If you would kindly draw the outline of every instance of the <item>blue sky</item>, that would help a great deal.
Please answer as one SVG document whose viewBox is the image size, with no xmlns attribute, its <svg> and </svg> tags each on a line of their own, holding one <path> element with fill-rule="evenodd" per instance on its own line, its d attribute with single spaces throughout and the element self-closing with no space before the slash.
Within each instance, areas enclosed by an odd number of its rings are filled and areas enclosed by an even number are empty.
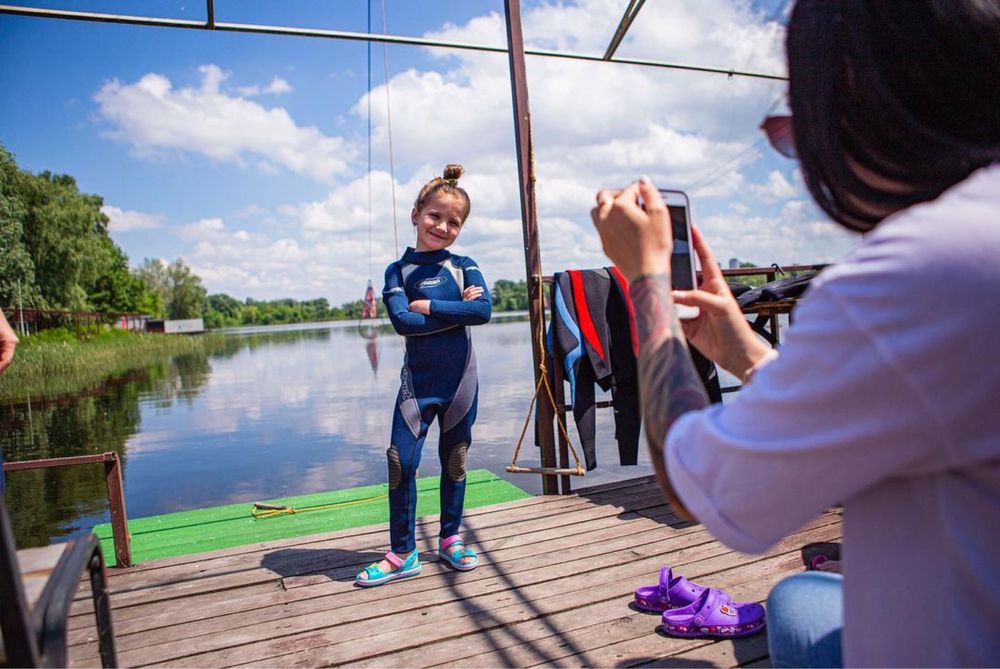
<svg viewBox="0 0 1000 669">
<path fill-rule="evenodd" d="M 144 258 L 186 259 L 211 291 L 261 299 L 328 297 L 334 304 L 359 297 L 370 274 L 379 285 L 383 269 L 412 238 L 408 209 L 419 186 L 449 162 L 463 162 L 474 211 L 454 250 L 474 256 L 490 280 L 524 277 L 506 56 L 399 46 L 388 47 L 396 200 L 394 233 L 382 45 L 372 47 L 373 174 L 368 178 L 367 46 L 360 42 L 196 31 L 0 16 L 0 139 L 26 170 L 71 173 L 84 191 L 103 195 L 114 238 L 137 264 Z M 588 215 L 595 190 L 649 174 L 658 185 L 689 190 L 695 215 L 720 258 L 739 257 L 759 264 L 834 261 L 854 244 L 810 205 L 793 163 L 776 155 L 759 139 L 758 123 L 784 92 L 781 83 L 637 67 L 528 58 L 528 73 L 536 157 L 543 270 L 604 264 Z M 783 2 L 755 3 L 733 0 L 648 0 L 619 51 L 619 55 L 783 73 Z M 525 37 L 528 46 L 588 53 L 603 53 L 628 0 L 523 1 Z M 499 45 L 505 41 L 502 0 L 420 2 L 385 0 L 388 33 Z M 216 0 L 216 20 L 366 31 L 366 0 Z M 203 19 L 203 1 L 47 0 L 43 7 Z M 373 3 L 373 30 L 381 27 L 378 1 Z"/>
</svg>

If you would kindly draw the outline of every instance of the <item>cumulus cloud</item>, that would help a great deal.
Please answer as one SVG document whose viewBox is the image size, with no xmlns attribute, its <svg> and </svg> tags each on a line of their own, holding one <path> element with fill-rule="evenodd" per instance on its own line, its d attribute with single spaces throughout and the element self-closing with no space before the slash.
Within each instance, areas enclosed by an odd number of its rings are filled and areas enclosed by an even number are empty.
<svg viewBox="0 0 1000 669">
<path fill-rule="evenodd" d="M 794 197 L 798 194 L 798 190 L 786 178 L 780 171 L 775 170 L 770 173 L 765 184 L 754 185 L 752 188 L 754 194 L 759 198 L 765 202 L 773 202 Z"/>
<path fill-rule="evenodd" d="M 108 228 L 111 233 L 118 233 L 154 229 L 162 226 L 167 217 L 162 214 L 151 214 L 133 210 L 125 210 L 109 205 L 101 206 L 101 212 L 109 218 Z"/>
<path fill-rule="evenodd" d="M 265 208 L 248 203 L 225 220 L 206 217 L 176 230 L 193 248 L 187 258 L 211 290 L 264 298 L 325 296 L 335 303 L 358 298 L 369 275 L 380 285 L 383 267 L 414 239 L 408 213 L 418 189 L 448 162 L 462 162 L 468 171 L 461 181 L 472 197 L 472 214 L 453 251 L 474 256 L 490 281 L 525 276 L 507 57 L 503 55 L 427 49 L 430 66 L 404 70 L 356 101 L 349 119 L 361 127 L 371 102 L 374 155 L 387 157 L 390 131 L 387 101 L 391 101 L 395 179 L 381 166 L 368 175 L 346 172 L 345 162 L 362 154 L 364 139 L 345 129 L 341 138 L 298 123 L 284 108 L 264 106 L 250 96 L 285 93 L 283 82 L 226 91 L 227 73 L 212 65 L 201 67 L 201 86 L 177 89 L 167 77 L 151 72 L 133 83 L 108 82 L 97 95 L 101 116 L 111 124 L 113 135 L 132 144 L 136 152 L 181 151 L 271 172 L 291 172 L 330 182 L 326 195 Z M 698 221 L 721 258 L 737 257 L 762 264 L 833 260 L 855 243 L 808 204 L 799 174 L 773 169 L 758 129 L 760 119 L 784 96 L 783 82 L 528 56 L 528 70 L 543 270 L 607 265 L 588 215 L 596 190 L 624 185 L 645 173 L 660 185 L 689 191 Z M 783 26 L 747 0 L 673 0 L 647 4 L 618 51 L 620 56 L 783 73 Z M 535 5 L 523 12 L 525 39 L 529 47 L 601 54 L 623 10 L 621 0 L 569 0 Z M 504 45 L 504 17 L 494 12 L 424 34 L 430 38 Z"/>
<path fill-rule="evenodd" d="M 202 77 L 200 86 L 175 89 L 170 79 L 158 73 L 148 73 L 133 83 L 125 83 L 116 79 L 106 82 L 94 96 L 100 117 L 110 125 L 109 136 L 130 143 L 137 155 L 144 156 L 174 152 L 200 154 L 218 162 L 228 162 L 243 166 L 255 164 L 269 170 L 279 166 L 312 179 L 327 181 L 345 171 L 351 153 L 342 138 L 326 136 L 314 126 L 301 126 L 281 107 L 266 107 L 256 102 L 226 93 L 221 86 L 229 75 L 216 65 L 205 65 L 199 68 Z M 272 81 L 271 88 L 283 86 Z"/>
<path fill-rule="evenodd" d="M 240 94 L 249 97 L 265 94 L 279 95 L 292 92 L 292 86 L 285 80 L 276 75 L 266 87 L 255 85 L 240 87 L 237 90 Z"/>
</svg>

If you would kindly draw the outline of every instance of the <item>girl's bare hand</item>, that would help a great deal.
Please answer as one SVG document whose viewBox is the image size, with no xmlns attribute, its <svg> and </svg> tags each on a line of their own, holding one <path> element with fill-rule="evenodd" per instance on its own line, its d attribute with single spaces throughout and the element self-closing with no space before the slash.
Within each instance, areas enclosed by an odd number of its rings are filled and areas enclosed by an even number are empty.
<svg viewBox="0 0 1000 669">
<path fill-rule="evenodd" d="M 425 315 L 430 315 L 430 300 L 423 299 L 419 300 L 410 301 L 409 308 L 411 312 L 418 313 Z"/>
<path fill-rule="evenodd" d="M 482 287 L 473 285 L 465 288 L 463 292 L 463 301 L 468 301 L 477 299 L 483 295 L 484 291 Z"/>
</svg>

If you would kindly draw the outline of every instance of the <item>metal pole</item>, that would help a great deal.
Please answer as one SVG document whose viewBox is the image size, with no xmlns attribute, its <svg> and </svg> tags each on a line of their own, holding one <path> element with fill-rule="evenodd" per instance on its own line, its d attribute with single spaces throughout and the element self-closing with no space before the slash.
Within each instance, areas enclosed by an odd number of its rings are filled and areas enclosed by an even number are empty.
<svg viewBox="0 0 1000 669">
<path fill-rule="evenodd" d="M 526 274 L 529 296 L 529 308 L 535 387 L 540 382 L 544 351 L 537 350 L 536 341 L 539 333 L 544 331 L 544 314 L 541 298 L 543 292 L 534 189 L 535 183 L 526 74 L 520 18 L 519 0 L 505 0 L 507 35 L 514 117 L 514 122 Z M 556 467 L 556 457 L 553 428 L 554 413 L 546 395 L 538 400 L 536 431 L 541 451 L 541 463 L 543 467 Z M 558 494 L 558 478 L 552 475 L 542 475 L 543 494 Z"/>
</svg>

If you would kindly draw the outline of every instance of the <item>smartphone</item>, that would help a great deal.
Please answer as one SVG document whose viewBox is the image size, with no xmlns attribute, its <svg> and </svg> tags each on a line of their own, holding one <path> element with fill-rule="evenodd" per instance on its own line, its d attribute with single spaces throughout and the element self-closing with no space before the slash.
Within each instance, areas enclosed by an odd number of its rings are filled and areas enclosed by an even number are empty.
<svg viewBox="0 0 1000 669">
<path fill-rule="evenodd" d="M 698 260 L 692 246 L 690 203 L 685 192 L 661 189 L 659 191 L 668 209 L 672 227 L 673 245 L 671 264 L 672 288 L 676 290 L 693 290 L 696 286 L 696 264 Z M 695 319 L 699 314 L 699 308 L 683 305 L 674 305 L 680 319 Z"/>
</svg>

